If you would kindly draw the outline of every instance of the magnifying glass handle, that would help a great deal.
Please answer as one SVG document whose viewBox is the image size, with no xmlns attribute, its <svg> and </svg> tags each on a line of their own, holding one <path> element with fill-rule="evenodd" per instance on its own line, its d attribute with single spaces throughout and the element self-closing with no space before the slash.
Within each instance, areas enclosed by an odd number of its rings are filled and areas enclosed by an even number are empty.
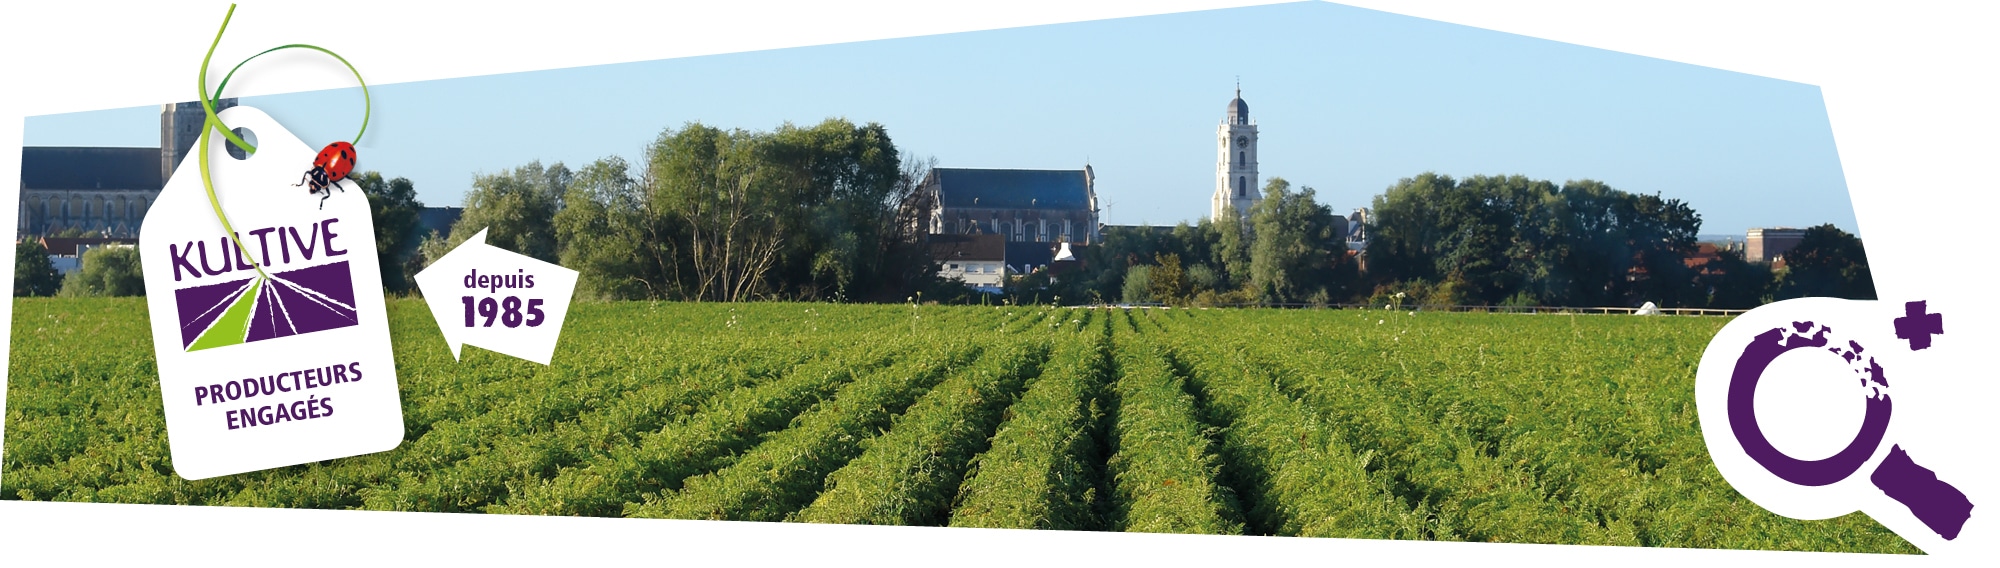
<svg viewBox="0 0 2000 568">
<path fill-rule="evenodd" d="M 1891 452 L 1871 476 L 1871 481 L 1893 499 L 1906 505 L 1917 518 L 1945 540 L 1954 540 L 1969 517 L 1973 505 L 1964 494 L 1949 484 L 1937 478 L 1934 472 L 1914 462 L 1899 446 L 1892 446 Z"/>
</svg>

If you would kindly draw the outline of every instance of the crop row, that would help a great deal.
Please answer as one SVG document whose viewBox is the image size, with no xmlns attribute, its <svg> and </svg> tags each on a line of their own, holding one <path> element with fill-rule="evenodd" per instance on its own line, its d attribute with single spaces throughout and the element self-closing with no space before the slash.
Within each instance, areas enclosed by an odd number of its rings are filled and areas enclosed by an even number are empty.
<svg viewBox="0 0 2000 568">
<path fill-rule="evenodd" d="M 1332 434 L 1366 457 L 1373 481 L 1423 519 L 1424 538 L 1481 541 L 1807 549 L 1805 534 L 1845 535 L 1816 548 L 1833 550 L 1907 550 L 1907 544 L 1866 519 L 1849 517 L 1829 524 L 1804 523 L 1771 515 L 1731 491 L 1709 464 L 1691 404 L 1693 365 L 1709 330 L 1658 319 L 1631 321 L 1608 318 L 1546 318 L 1536 322 L 1540 337 L 1521 337 L 1521 316 L 1411 314 L 1399 312 L 1331 312 L 1279 322 L 1215 313 L 1215 322 L 1241 331 L 1220 344 L 1236 352 L 1246 373 L 1270 384 L 1273 396 L 1300 400 L 1332 426 Z M 1575 337 L 1602 337 L 1600 342 L 1574 342 Z"/>
<path fill-rule="evenodd" d="M 1241 508 L 1231 490 L 1220 482 L 1221 468 L 1207 425 L 1200 420 L 1194 398 L 1186 390 L 1185 379 L 1173 370 L 1156 344 L 1134 333 L 1117 339 L 1115 350 L 1116 379 L 1111 388 L 1115 419 L 1109 438 L 1114 451 L 1107 464 L 1115 500 L 1113 527 L 1121 531 L 1220 534 L 1242 534 Z M 1141 329 L 1144 317 L 1136 319 L 1128 312 L 1124 314 L 1127 330 Z"/>
<path fill-rule="evenodd" d="M 1075 332 L 1080 338 L 1058 333 L 1053 354 L 1034 383 L 1006 413 L 1011 416 L 997 428 L 989 449 L 974 459 L 957 498 L 959 502 L 949 521 L 950 526 L 1000 528 L 1082 530 L 1097 528 L 1102 445 L 1098 434 L 1105 407 L 1098 401 L 1112 372 L 1108 357 L 1112 320 L 1100 316 L 1094 324 L 1086 318 Z M 1085 312 L 1085 318 L 1098 316 L 1099 312 Z"/>
<path fill-rule="evenodd" d="M 622 512 L 628 516 L 744 520 L 779 520 L 816 496 L 825 475 L 859 453 L 858 443 L 889 424 L 890 419 L 982 351 L 968 342 L 945 340 L 918 356 L 849 384 L 829 401 L 794 419 L 789 427 L 767 437 L 746 452 L 723 463 L 725 467 L 687 479 L 679 488 L 665 484 L 639 502 L 625 505 Z"/>
<path fill-rule="evenodd" d="M 545 367 L 473 348 L 454 361 L 420 301 L 390 302 L 407 437 L 400 448 L 380 453 L 198 481 L 182 480 L 171 470 L 142 306 L 129 300 L 17 300 L 0 498 L 1055 529 L 1892 552 L 1915 550 L 1864 516 L 1806 523 L 1771 515 L 1731 490 L 1710 465 L 1692 403 L 1693 366 L 1720 320 L 1420 313 L 1383 310 L 1099 310 L 1020 306 L 612 303 L 575 305 L 554 365 Z"/>
</svg>

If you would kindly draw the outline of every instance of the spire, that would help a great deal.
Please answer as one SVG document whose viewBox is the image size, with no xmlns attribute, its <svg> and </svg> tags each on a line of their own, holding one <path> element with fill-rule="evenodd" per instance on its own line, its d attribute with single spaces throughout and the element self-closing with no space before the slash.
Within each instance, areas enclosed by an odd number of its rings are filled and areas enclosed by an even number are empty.
<svg viewBox="0 0 2000 568">
<path fill-rule="evenodd" d="M 1247 104 L 1241 99 L 1240 76 L 1237 81 L 1236 90 L 1236 97 L 1230 101 L 1226 109 L 1225 122 L 1229 124 L 1245 125 L 1249 124 L 1249 110 Z"/>
</svg>

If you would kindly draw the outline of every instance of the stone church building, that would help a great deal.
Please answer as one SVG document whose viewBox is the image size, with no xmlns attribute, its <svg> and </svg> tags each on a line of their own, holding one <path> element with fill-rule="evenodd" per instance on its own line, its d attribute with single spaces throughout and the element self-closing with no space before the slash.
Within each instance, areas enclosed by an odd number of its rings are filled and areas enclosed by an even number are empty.
<svg viewBox="0 0 2000 568">
<path fill-rule="evenodd" d="M 994 235 L 1004 242 L 1004 255 L 998 259 L 1009 272 L 1026 273 L 1052 264 L 1059 244 L 1092 245 L 1101 241 L 1094 171 L 1088 164 L 1078 170 L 933 168 L 920 185 L 919 192 L 930 211 L 920 217 L 933 241 L 941 240 L 937 236 Z M 948 266 L 957 258 L 936 258 Z"/>
<path fill-rule="evenodd" d="M 926 176 L 919 189 L 932 205 L 927 232 L 933 234 L 999 234 L 1009 243 L 1055 243 L 1094 244 L 1099 240 L 1097 199 L 1094 189 L 1094 171 L 1087 165 L 1079 170 L 1047 170 L 935 168 Z"/>
<path fill-rule="evenodd" d="M 136 237 L 141 220 L 178 164 L 197 142 L 206 115 L 197 102 L 162 105 L 160 123 L 161 147 L 23 147 L 17 237 L 51 235 L 70 229 L 98 232 L 107 237 Z M 236 99 L 218 100 L 218 110 L 235 106 Z"/>
</svg>

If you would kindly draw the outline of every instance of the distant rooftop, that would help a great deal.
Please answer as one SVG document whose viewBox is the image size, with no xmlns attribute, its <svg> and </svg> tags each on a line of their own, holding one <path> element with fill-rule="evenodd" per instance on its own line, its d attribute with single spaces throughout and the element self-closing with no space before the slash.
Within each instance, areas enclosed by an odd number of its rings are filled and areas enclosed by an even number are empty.
<svg viewBox="0 0 2000 568">
<path fill-rule="evenodd" d="M 1085 170 L 1047 170 L 936 168 L 931 172 L 940 189 L 940 196 L 943 206 L 955 208 L 1053 209 L 1090 209 L 1089 187 Z"/>
<path fill-rule="evenodd" d="M 117 189 L 158 191 L 164 186 L 161 171 L 161 152 L 158 148 L 93 147 L 23 147 L 21 166 L 21 184 L 25 190 Z"/>
</svg>

